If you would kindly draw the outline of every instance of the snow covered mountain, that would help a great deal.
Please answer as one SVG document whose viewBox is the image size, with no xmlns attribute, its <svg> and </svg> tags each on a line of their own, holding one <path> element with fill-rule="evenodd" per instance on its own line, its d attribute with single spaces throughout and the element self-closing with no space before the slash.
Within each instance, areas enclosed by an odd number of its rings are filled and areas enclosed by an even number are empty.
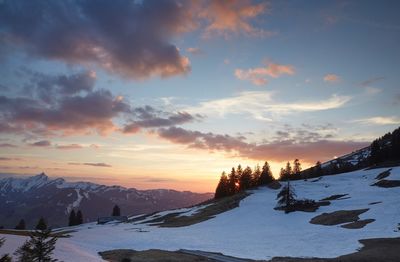
<svg viewBox="0 0 400 262">
<path fill-rule="evenodd" d="M 128 223 L 111 223 L 104 225 L 89 223 L 74 227 L 70 238 L 63 238 L 58 240 L 54 256 L 64 261 L 103 261 L 97 252 L 109 250 L 126 249 L 142 250 L 157 249 L 174 251 L 183 249 L 199 253 L 197 250 L 209 252 L 219 252 L 225 255 L 249 259 L 266 260 L 276 256 L 332 258 L 355 252 L 361 248 L 360 239 L 385 238 L 400 238 L 400 209 L 398 203 L 400 192 L 400 167 L 390 168 L 366 169 L 342 174 L 322 177 L 306 181 L 300 180 L 291 182 L 299 198 L 305 198 L 317 200 L 329 199 L 330 204 L 322 206 L 314 212 L 294 212 L 286 214 L 282 211 L 275 210 L 277 190 L 266 187 L 262 187 L 249 191 L 250 195 L 241 200 L 236 208 L 231 205 L 230 209 L 216 214 L 212 212 L 226 205 L 229 198 L 210 202 L 191 208 L 176 209 L 145 216 L 132 217 Z M 11 253 L 24 242 L 25 237 L 10 235 L 0 235 L 6 239 L 5 245 L 1 251 Z M 369 257 L 366 260 L 333 260 L 335 261 L 400 261 L 395 259 L 388 260 Z M 379 250 L 378 256 L 383 257 L 383 253 Z M 391 246 L 386 246 L 386 254 Z M 240 261 L 238 260 L 220 260 L 224 261 Z M 374 255 L 371 251 L 368 256 Z"/>
<path fill-rule="evenodd" d="M 41 216 L 45 217 L 50 225 L 54 227 L 67 225 L 68 215 L 73 208 L 82 210 L 85 221 L 93 221 L 99 216 L 105 216 L 110 215 L 113 206 L 117 204 L 121 207 L 122 213 L 126 215 L 130 215 L 148 213 L 193 205 L 213 197 L 213 194 L 207 193 L 202 194 L 185 191 L 181 192 L 173 190 L 160 189 L 156 190 L 139 190 L 132 188 L 126 188 L 119 186 L 108 186 L 96 184 L 88 182 L 68 182 L 61 178 L 51 179 L 43 173 L 38 175 L 26 178 L 18 177 L 11 177 L 0 179 L 0 226 L 9 227 L 13 228 L 20 219 L 24 219 L 28 227 L 32 227 Z"/>
</svg>

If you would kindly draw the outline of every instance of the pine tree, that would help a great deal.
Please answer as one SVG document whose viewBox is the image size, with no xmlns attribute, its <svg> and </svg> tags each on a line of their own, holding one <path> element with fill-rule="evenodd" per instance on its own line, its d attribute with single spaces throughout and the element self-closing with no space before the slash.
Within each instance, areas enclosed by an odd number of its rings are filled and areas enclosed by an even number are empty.
<svg viewBox="0 0 400 262">
<path fill-rule="evenodd" d="M 377 164 L 380 160 L 380 152 L 381 148 L 380 147 L 379 142 L 378 140 L 374 140 L 370 147 L 371 152 L 370 153 L 370 160 L 371 164 Z"/>
<path fill-rule="evenodd" d="M 269 163 L 266 161 L 263 166 L 260 178 L 260 185 L 266 185 L 272 182 L 274 179 L 273 175 L 270 169 Z"/>
<path fill-rule="evenodd" d="M 237 191 L 237 185 L 238 181 L 237 180 L 235 168 L 232 168 L 231 173 L 229 175 L 229 195 L 234 195 Z"/>
<path fill-rule="evenodd" d="M 214 198 L 217 199 L 228 196 L 230 192 L 229 187 L 229 181 L 224 171 L 221 176 L 217 187 L 216 190 Z"/>
<path fill-rule="evenodd" d="M 293 170 L 292 172 L 295 177 L 299 177 L 300 175 L 301 170 L 302 170 L 300 161 L 298 160 L 300 159 L 295 159 L 293 163 Z"/>
<path fill-rule="evenodd" d="M 76 215 L 76 225 L 79 225 L 83 223 L 83 215 L 81 211 L 82 210 L 78 210 L 77 214 Z"/>
<path fill-rule="evenodd" d="M 261 177 L 261 170 L 259 165 L 257 164 L 252 174 L 252 187 L 256 187 L 260 185 Z"/>
<path fill-rule="evenodd" d="M 74 209 L 72 209 L 70 213 L 69 220 L 69 221 L 68 225 L 71 226 L 77 225 L 76 224 L 76 215 Z"/>
<path fill-rule="evenodd" d="M 243 170 L 240 164 L 239 164 L 236 170 L 236 179 L 237 183 L 239 181 L 241 176 L 243 172 Z"/>
<path fill-rule="evenodd" d="M 278 194 L 276 199 L 278 200 L 278 206 L 281 207 L 287 212 L 289 211 L 290 207 L 291 206 L 296 202 L 295 197 L 296 195 L 293 188 L 291 187 L 290 182 L 288 179 L 287 183 Z"/>
<path fill-rule="evenodd" d="M 26 229 L 26 225 L 24 219 L 21 219 L 17 225 L 16 225 L 15 229 L 18 230 L 24 230 Z"/>
<path fill-rule="evenodd" d="M 290 180 L 290 177 L 292 174 L 293 173 L 292 170 L 290 163 L 291 162 L 287 162 L 285 169 L 285 174 L 288 180 L 289 178 Z"/>
<path fill-rule="evenodd" d="M 284 169 L 282 168 L 281 167 L 280 175 L 280 179 L 281 181 L 285 180 L 289 180 L 291 175 L 292 175 L 292 169 L 290 163 L 291 162 L 287 162 L 287 163 Z"/>
<path fill-rule="evenodd" d="M 38 222 L 38 223 L 35 228 L 38 230 L 45 230 L 47 229 L 47 225 L 43 217 L 41 217 Z"/>
<path fill-rule="evenodd" d="M 113 207 L 112 216 L 120 216 L 121 214 L 121 213 L 120 209 L 118 205 L 116 205 Z"/>
<path fill-rule="evenodd" d="M 31 233 L 29 240 L 24 243 L 24 245 L 19 248 L 14 254 L 18 257 L 18 261 L 26 262 L 30 261 L 45 262 L 53 262 L 58 260 L 51 257 L 56 245 L 57 238 L 51 236 L 51 229 L 46 229 L 42 230 L 37 230 Z"/>
<path fill-rule="evenodd" d="M 252 171 L 250 167 L 246 167 L 242 172 L 242 173 L 239 180 L 239 184 L 240 190 L 245 190 L 250 188 L 252 183 Z"/>
<path fill-rule="evenodd" d="M 29 262 L 33 261 L 33 252 L 31 243 L 29 241 L 25 241 L 23 245 L 16 250 L 14 254 L 18 259 L 19 262 Z"/>
<path fill-rule="evenodd" d="M 0 262 L 11 262 L 11 258 L 8 254 L 4 254 L 1 258 L 0 256 Z M 4 238 L 0 238 L 0 248 L 2 247 L 5 241 L 5 239 Z"/>
</svg>

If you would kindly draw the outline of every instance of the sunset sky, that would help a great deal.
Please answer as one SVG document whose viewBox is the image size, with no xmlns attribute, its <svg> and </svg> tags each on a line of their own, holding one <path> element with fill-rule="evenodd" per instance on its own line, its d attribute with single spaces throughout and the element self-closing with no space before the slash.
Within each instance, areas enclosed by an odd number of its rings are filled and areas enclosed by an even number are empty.
<svg viewBox="0 0 400 262">
<path fill-rule="evenodd" d="M 34 1 L 4 0 L 0 5 L 0 174 L 36 174 L 43 171 L 51 177 L 64 177 L 70 181 L 83 180 L 106 184 L 115 184 L 142 189 L 163 188 L 201 192 L 213 192 L 221 172 L 239 164 L 252 167 L 268 160 L 276 176 L 286 161 L 300 158 L 304 167 L 362 148 L 378 137 L 400 125 L 400 1 L 393 1 L 179 1 Z"/>
</svg>

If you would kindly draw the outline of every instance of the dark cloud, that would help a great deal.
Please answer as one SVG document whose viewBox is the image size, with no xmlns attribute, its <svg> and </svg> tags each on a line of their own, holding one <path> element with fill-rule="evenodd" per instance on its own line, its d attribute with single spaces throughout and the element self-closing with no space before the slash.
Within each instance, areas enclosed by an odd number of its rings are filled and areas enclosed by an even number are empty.
<svg viewBox="0 0 400 262">
<path fill-rule="evenodd" d="M 117 130 L 127 133 L 135 133 L 143 129 L 147 129 L 180 125 L 202 119 L 201 115 L 192 115 L 186 112 L 167 112 L 147 105 L 139 107 L 132 107 L 119 96 L 114 96 L 109 90 L 94 90 L 94 72 L 86 71 L 71 75 L 63 75 L 53 76 L 41 74 L 24 69 L 23 74 L 30 76 L 30 82 L 26 85 L 27 91 L 24 96 L 12 97 L 0 95 L 0 133 L 23 134 L 27 137 L 46 137 L 60 135 L 83 134 L 95 133 L 104 134 Z M 72 146 L 55 146 L 60 149 L 71 149 Z M 120 121 L 118 127 L 114 122 L 118 117 Z M 73 148 L 78 148 L 75 144 Z"/>
<path fill-rule="evenodd" d="M 139 107 L 132 110 L 133 114 L 136 119 L 124 126 L 123 131 L 125 133 L 135 133 L 139 131 L 143 128 L 153 128 L 173 126 L 191 122 L 202 116 L 194 116 L 186 112 L 169 113 L 157 110 L 150 106 L 145 106 L 143 107 Z"/>
<path fill-rule="evenodd" d="M 54 76 L 35 72 L 28 72 L 27 76 L 31 75 L 30 83 L 24 87 L 26 88 L 24 90 L 36 95 L 39 99 L 47 103 L 51 103 L 54 102 L 55 97 L 59 95 L 71 95 L 76 94 L 82 91 L 89 92 L 93 90 L 96 78 L 96 73 L 93 71 L 84 71 L 68 75 L 63 74 Z"/>
<path fill-rule="evenodd" d="M 77 163 L 74 162 L 70 163 L 67 164 L 71 165 L 85 165 L 89 166 L 102 167 L 112 167 L 111 165 L 104 163 Z"/>
<path fill-rule="evenodd" d="M 222 135 L 211 133 L 205 133 L 197 131 L 192 131 L 188 130 L 178 127 L 171 127 L 167 128 L 162 128 L 158 130 L 158 135 L 162 138 L 166 139 L 174 143 L 183 144 L 187 145 L 191 148 L 196 148 L 212 150 L 223 150 L 228 151 L 241 149 L 246 149 L 251 146 L 245 142 L 239 137 L 234 137 L 227 135 Z"/>
<path fill-rule="evenodd" d="M 40 147 L 46 147 L 51 146 L 51 142 L 47 140 L 40 140 L 42 141 L 38 141 L 30 144 L 31 146 Z"/>
<path fill-rule="evenodd" d="M 0 96 L 0 120 L 7 125 L 9 130 L 17 129 L 24 130 L 31 130 L 35 128 L 45 127 L 48 132 L 60 131 L 64 134 L 88 132 L 95 131 L 102 134 L 114 129 L 115 127 L 112 119 L 122 113 L 126 113 L 130 111 L 130 106 L 124 102 L 122 98 L 113 96 L 108 90 L 98 90 L 89 93 L 83 96 L 78 95 L 72 96 L 61 96 L 56 98 L 56 101 L 49 105 L 45 105 L 39 101 L 31 98 L 20 97 L 14 98 Z"/>
<path fill-rule="evenodd" d="M 6 161 L 17 160 L 21 160 L 18 158 L 14 158 L 4 157 L 0 157 L 0 161 Z"/>
<path fill-rule="evenodd" d="M 370 143 L 364 142 L 327 140 L 311 132 L 306 134 L 305 138 L 309 138 L 302 141 L 296 141 L 295 139 L 277 140 L 270 142 L 266 142 L 259 144 L 248 143 L 241 137 L 234 137 L 227 135 L 222 135 L 211 133 L 205 133 L 197 131 L 192 131 L 181 128 L 173 127 L 159 129 L 157 133 L 160 137 L 174 143 L 187 145 L 189 148 L 193 148 L 209 150 L 218 150 L 237 153 L 239 156 L 259 160 L 284 161 L 299 158 L 307 162 L 324 161 L 366 146 Z M 287 133 L 281 131 L 280 135 L 287 135 Z"/>
<path fill-rule="evenodd" d="M 81 149 L 83 148 L 83 146 L 79 144 L 70 144 L 66 145 L 56 145 L 56 149 L 66 150 Z"/>
<path fill-rule="evenodd" d="M 0 148 L 17 148 L 17 146 L 9 143 L 1 143 L 0 146 Z"/>
<path fill-rule="evenodd" d="M 188 59 L 180 54 L 178 48 L 169 42 L 173 36 L 193 28 L 190 13 L 186 8 L 187 4 L 164 0 L 158 1 L 136 1 L 118 0 L 114 1 L 102 0 L 93 1 L 85 0 L 57 1 L 41 1 L 5 0 L 0 3 L 0 29 L 1 33 L 0 44 L 5 48 L 20 47 L 30 55 L 50 59 L 62 60 L 67 62 L 84 64 L 91 63 L 98 65 L 108 71 L 129 78 L 145 78 L 155 75 L 165 77 L 174 75 L 185 74 L 190 70 L 190 64 Z"/>
</svg>

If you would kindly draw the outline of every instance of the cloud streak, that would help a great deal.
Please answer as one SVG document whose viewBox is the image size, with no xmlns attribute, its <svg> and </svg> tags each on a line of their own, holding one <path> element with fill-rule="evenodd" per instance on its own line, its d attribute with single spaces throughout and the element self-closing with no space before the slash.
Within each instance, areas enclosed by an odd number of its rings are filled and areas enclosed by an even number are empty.
<svg viewBox="0 0 400 262">
<path fill-rule="evenodd" d="M 298 141 L 292 139 L 280 140 L 256 144 L 257 143 L 247 143 L 243 137 L 235 137 L 228 135 L 215 134 L 210 132 L 206 133 L 197 131 L 193 131 L 175 127 L 161 128 L 157 132 L 158 136 L 173 143 L 185 145 L 189 148 L 199 149 L 213 151 L 217 150 L 227 152 L 234 156 L 238 156 L 258 160 L 283 161 L 301 157 L 303 160 L 310 163 L 316 162 L 317 160 L 324 161 L 353 150 L 367 146 L 369 142 L 344 141 L 324 139 L 312 132 L 305 133 L 300 136 L 305 137 L 310 136 L 306 139 Z"/>
<path fill-rule="evenodd" d="M 350 122 L 354 123 L 358 123 L 368 125 L 395 125 L 400 124 L 400 119 L 399 117 L 391 116 L 376 116 L 378 117 L 374 117 L 358 119 L 350 121 Z"/>
<path fill-rule="evenodd" d="M 265 67 L 253 68 L 245 70 L 241 69 L 236 69 L 234 73 L 237 78 L 241 80 L 251 81 L 254 85 L 265 85 L 268 81 L 267 77 L 277 78 L 283 75 L 292 75 L 296 72 L 292 65 L 285 65 L 270 63 Z"/>
<path fill-rule="evenodd" d="M 67 164 L 72 165 L 84 165 L 88 166 L 101 167 L 112 167 L 111 165 L 104 163 L 87 163 L 89 162 L 85 163 L 78 163 L 72 162 Z"/>
<path fill-rule="evenodd" d="M 351 97 L 345 96 L 333 95 L 329 98 L 317 101 L 310 101 L 289 103 L 291 102 L 282 103 L 273 101 L 273 92 L 263 91 L 245 91 L 231 97 L 213 100 L 202 102 L 197 106 L 185 108 L 184 110 L 190 113 L 196 112 L 203 115 L 211 114 L 222 117 L 229 114 L 248 114 L 258 120 L 272 121 L 275 118 L 285 115 L 306 112 L 312 112 L 335 109 L 342 107 L 351 100 Z"/>
</svg>

